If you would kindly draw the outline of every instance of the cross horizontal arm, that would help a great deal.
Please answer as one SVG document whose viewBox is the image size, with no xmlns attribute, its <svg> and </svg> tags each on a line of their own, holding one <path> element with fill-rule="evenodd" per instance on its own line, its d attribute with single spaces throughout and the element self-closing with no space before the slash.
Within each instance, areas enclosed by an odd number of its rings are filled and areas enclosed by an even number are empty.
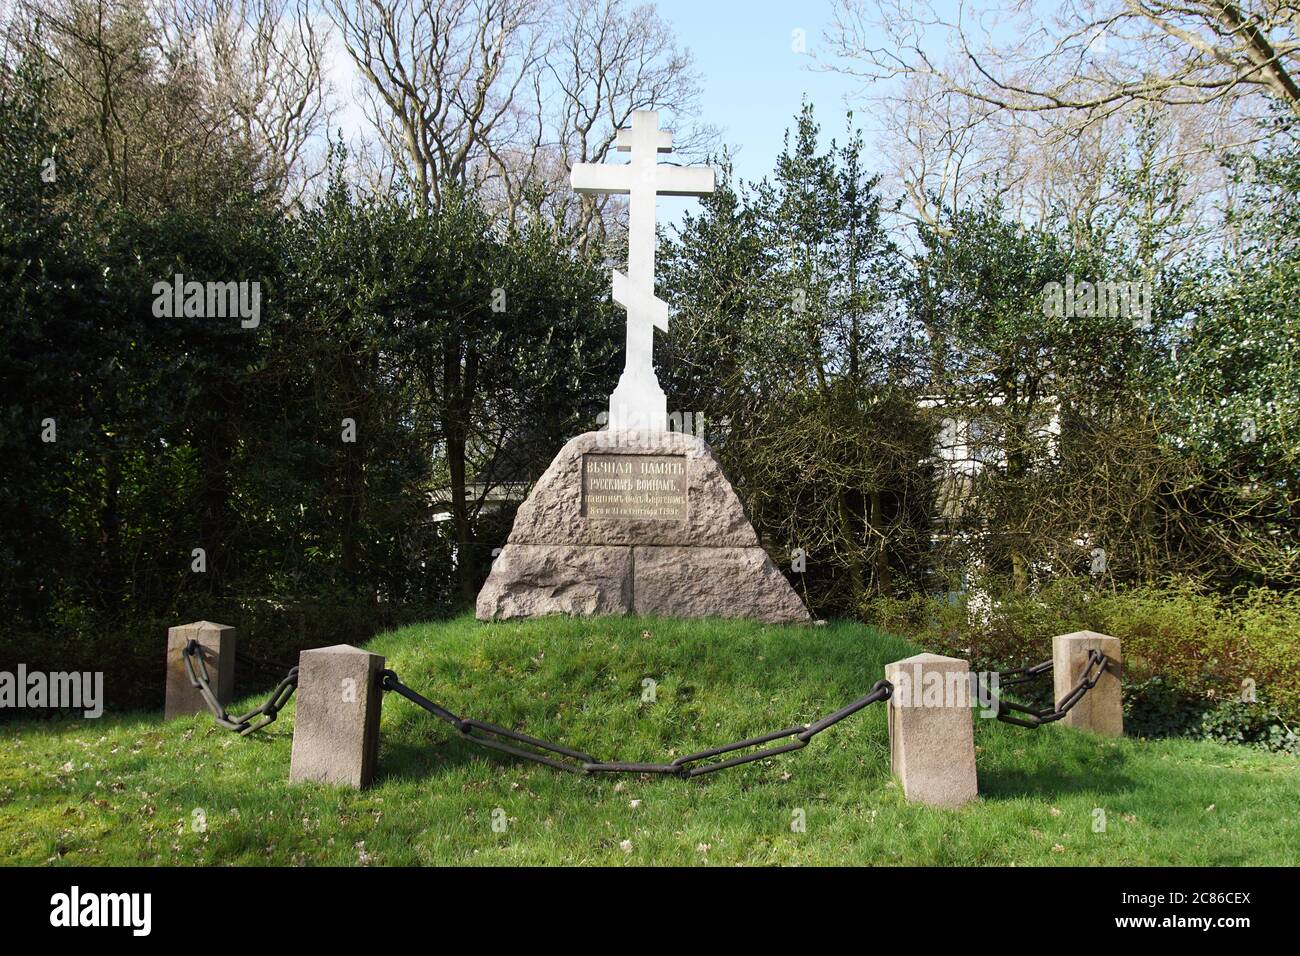
<svg viewBox="0 0 1300 956">
<path fill-rule="evenodd" d="M 571 184 L 576 192 L 584 194 L 629 194 L 634 184 L 642 174 L 630 164 L 622 165 L 578 163 L 572 167 Z M 656 194 L 673 196 L 693 196 L 714 192 L 714 170 L 708 166 L 686 167 L 655 165 L 653 183 Z"/>
<path fill-rule="evenodd" d="M 666 165 L 657 165 L 656 170 L 656 190 L 660 195 L 681 196 L 691 196 L 712 193 L 714 189 L 714 171 L 712 167 L 704 166 L 683 167 Z"/>
<path fill-rule="evenodd" d="M 571 185 L 576 192 L 587 194 L 629 194 L 633 179 L 633 169 L 628 165 L 615 165 L 580 163 L 573 166 L 571 176 Z"/>
</svg>

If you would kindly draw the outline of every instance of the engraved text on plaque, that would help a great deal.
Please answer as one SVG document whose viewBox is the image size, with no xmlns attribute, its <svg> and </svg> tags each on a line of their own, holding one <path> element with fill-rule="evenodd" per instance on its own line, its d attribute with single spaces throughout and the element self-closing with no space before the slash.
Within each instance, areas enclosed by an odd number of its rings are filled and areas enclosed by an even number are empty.
<svg viewBox="0 0 1300 956">
<path fill-rule="evenodd" d="M 582 461 L 582 515 L 589 518 L 640 519 L 683 521 L 687 519 L 687 468 L 685 455 L 648 455 L 584 454 Z"/>
</svg>

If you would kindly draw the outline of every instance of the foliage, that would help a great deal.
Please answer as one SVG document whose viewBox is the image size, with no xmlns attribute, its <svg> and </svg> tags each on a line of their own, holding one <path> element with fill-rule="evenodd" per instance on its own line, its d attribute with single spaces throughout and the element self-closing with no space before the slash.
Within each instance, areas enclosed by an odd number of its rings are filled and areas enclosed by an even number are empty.
<svg viewBox="0 0 1300 956">
<path fill-rule="evenodd" d="M 1162 398 L 1173 411 L 1168 424 L 1174 443 L 1199 461 L 1198 480 L 1188 491 L 1191 506 L 1201 519 L 1196 530 L 1208 542 L 1219 564 L 1236 568 L 1243 577 L 1280 586 L 1300 585 L 1300 352 L 1300 318 L 1295 305 L 1300 292 L 1300 219 L 1296 212 L 1300 190 L 1300 120 L 1292 117 L 1279 121 L 1277 136 L 1263 156 L 1239 158 L 1233 165 L 1244 195 L 1228 221 L 1240 234 L 1240 246 L 1197 276 L 1195 309 L 1165 381 Z"/>
<path fill-rule="evenodd" d="M 1110 171 L 1124 211 L 1087 222 L 1055 214 L 1029 225 L 1004 207 L 994 181 L 978 200 L 918 228 L 919 251 L 908 268 L 883 227 L 885 207 L 875 178 L 862 176 L 860 140 L 822 151 L 811 107 L 804 107 L 770 181 L 723 184 L 663 247 L 665 294 L 676 310 L 661 364 L 668 391 L 710 422 L 709 432 L 773 557 L 789 568 L 818 613 L 845 613 L 868 595 L 961 589 L 963 578 L 994 574 L 1025 593 L 1057 577 L 1092 573 L 1103 584 L 1155 584 L 1173 574 L 1225 587 L 1289 584 L 1297 554 L 1296 460 L 1286 443 L 1295 432 L 1293 289 L 1286 242 L 1254 244 L 1250 267 L 1215 276 L 1162 255 L 1165 244 L 1186 236 L 1184 182 L 1154 161 L 1165 129 L 1150 116 L 1135 125 L 1136 164 Z M 1276 237 L 1275 217 L 1248 212 L 1276 208 L 1292 165 L 1274 158 L 1237 214 Z M 1066 285 L 1123 290 L 1119 308 L 1052 309 L 1049 291 Z M 1227 435 L 1247 406 L 1260 416 L 1259 439 Z M 795 571 L 791 555 L 805 555 L 808 571 Z"/>
<path fill-rule="evenodd" d="M 60 176 L 55 157 L 64 138 L 49 120 L 48 82 L 34 63 L 21 63 L 0 86 L 0 281 L 5 291 L 0 300 L 0 590 L 11 613 L 28 616 L 41 612 L 59 564 L 68 554 L 58 501 L 38 492 L 45 469 L 66 470 L 73 465 L 69 444 L 41 444 L 38 438 L 55 411 L 80 409 L 89 400 L 83 370 L 98 363 L 86 340 L 96 327 L 93 314 L 98 302 L 94 269 L 83 251 L 88 239 L 58 207 L 76 192 L 75 167 L 65 164 Z M 65 433 L 86 430 L 73 410 L 59 415 Z"/>
<path fill-rule="evenodd" d="M 491 499 L 501 482 L 534 480 L 566 435 L 589 426 L 612 381 L 613 309 L 603 298 L 606 281 L 592 263 L 574 259 L 544 225 L 497 231 L 471 196 L 424 215 L 400 197 L 359 198 L 336 173 L 329 188 L 297 218 L 265 200 L 231 171 L 222 199 L 199 216 L 189 207 L 147 212 L 99 201 L 74 160 L 61 161 L 50 181 L 41 176 L 61 142 L 39 62 L 28 61 L 6 79 L 0 110 L 5 153 L 0 182 L 0 452 L 0 604 L 6 617 L 2 657 L 52 667 L 96 654 L 113 661 L 115 702 L 133 706 L 156 700 L 156 646 L 163 624 L 208 617 L 251 629 L 276 647 L 308 647 L 336 623 L 356 636 L 446 609 L 474 593 L 512 516 L 510 503 Z M 156 286 L 180 276 L 187 282 L 239 282 L 258 290 L 258 316 L 159 315 Z M 279 617 L 257 611 L 275 604 L 299 610 Z"/>
<path fill-rule="evenodd" d="M 1181 733 L 1226 740 L 1225 726 L 1238 726 L 1246 740 L 1272 736 L 1285 744 L 1287 731 L 1300 717 L 1300 675 L 1294 663 L 1300 656 L 1300 595 L 1261 588 L 1228 596 L 1192 585 L 1099 590 L 1078 581 L 1063 578 L 1031 594 L 1019 594 L 993 581 L 957 600 L 877 598 L 864 604 L 864 616 L 881 628 L 909 636 L 930 649 L 967 658 L 975 669 L 1015 669 L 1051 658 L 1052 635 L 1090 629 L 1122 640 L 1126 708 L 1133 716 L 1132 732 Z M 1249 689 L 1259 700 L 1237 708 Z"/>
<path fill-rule="evenodd" d="M 271 648 L 290 651 L 337 627 L 357 635 L 469 603 L 508 531 L 518 490 L 537 477 L 565 438 L 594 426 L 620 361 L 622 313 L 609 303 L 601 247 L 576 255 L 551 221 L 523 206 L 507 225 L 484 209 L 483 196 L 445 184 L 435 211 L 397 190 L 370 196 L 345 179 L 338 149 L 327 189 L 292 215 L 278 204 L 256 150 L 235 138 L 203 151 L 189 126 L 171 131 L 158 118 L 200 87 L 139 57 L 150 41 L 137 7 L 125 5 L 100 39 L 121 54 L 124 98 L 139 128 L 97 129 L 40 43 L 0 66 L 0 597 L 5 653 L 47 663 L 112 658 L 118 704 L 155 702 L 156 645 L 163 624 L 221 615 Z M 766 547 L 819 614 L 867 614 L 943 645 L 1018 664 L 1040 655 L 1046 635 L 1081 621 L 1124 638 L 1135 669 L 1199 700 L 1252 676 L 1285 720 L 1297 715 L 1293 596 L 1263 590 L 1294 586 L 1300 552 L 1296 434 L 1297 180 L 1293 120 L 1283 116 L 1263 155 L 1239 162 L 1240 190 L 1229 220 L 1239 244 L 1203 262 L 1170 263 L 1160 247 L 1186 238 L 1184 181 L 1158 163 L 1160 123 L 1138 124 L 1134 165 L 1108 170 L 1125 213 L 1093 220 L 1050 209 L 1037 222 L 1007 208 L 994 180 L 979 199 L 921 226 L 910 261 L 888 228 L 892 209 L 859 135 L 824 148 L 811 105 L 797 117 L 770 179 L 722 183 L 661 247 L 661 293 L 674 310 L 656 360 L 676 411 L 700 416 Z M 259 322 L 153 314 L 156 282 L 184 278 L 258 283 Z M 1066 279 L 1152 283 L 1150 325 L 1127 315 L 1050 313 L 1044 291 Z M 969 598 L 987 581 L 994 601 L 984 622 Z M 124 136 L 155 165 L 112 152 Z M 1213 727 L 1256 719 L 1229 709 L 1211 720 Z M 944 458 L 959 443 L 971 460 Z"/>
<path fill-rule="evenodd" d="M 1125 730 L 1128 735 L 1152 738 L 1178 736 L 1252 747 L 1300 756 L 1300 737 L 1294 729 L 1294 721 L 1289 721 L 1261 695 L 1258 700 L 1249 702 L 1231 697 L 1217 700 L 1200 697 L 1172 686 L 1162 677 L 1153 677 L 1136 685 L 1125 687 Z"/>
<path fill-rule="evenodd" d="M 677 237 L 664 245 L 664 288 L 676 308 L 663 370 L 666 387 L 712 424 L 707 436 L 719 446 L 726 469 L 745 501 L 756 527 L 780 563 L 790 567 L 814 607 L 826 613 L 846 609 L 864 591 L 889 590 L 913 574 L 925 547 L 929 427 L 917 410 L 914 384 L 906 375 L 915 338 L 900 333 L 894 308 L 902 263 L 885 231 L 878 179 L 863 173 L 860 137 L 821 153 L 812 108 L 806 105 L 777 163 L 774 179 L 749 188 L 727 182 L 705 201 L 702 215 L 687 217 Z"/>
</svg>

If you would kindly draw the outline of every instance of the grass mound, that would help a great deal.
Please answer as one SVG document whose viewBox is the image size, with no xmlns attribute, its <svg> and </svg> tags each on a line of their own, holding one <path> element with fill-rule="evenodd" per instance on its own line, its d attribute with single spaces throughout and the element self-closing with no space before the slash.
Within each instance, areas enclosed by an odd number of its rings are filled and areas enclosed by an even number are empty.
<svg viewBox="0 0 1300 956">
<path fill-rule="evenodd" d="M 581 777 L 522 762 L 460 741 L 452 729 L 392 693 L 385 698 L 379 779 L 364 792 L 287 784 L 293 705 L 263 734 L 246 740 L 217 728 L 205 714 L 164 724 L 156 713 L 9 725 L 0 750 L 0 862 L 31 864 L 710 864 L 1293 864 L 1298 862 L 1300 765 L 1291 758 L 1206 743 L 1101 739 L 1055 725 L 1031 731 L 976 719 L 981 800 L 957 812 L 908 805 L 889 775 L 885 705 L 874 705 L 820 735 L 801 751 L 688 781 L 665 777 Z M 916 651 L 903 641 L 855 624 L 786 628 L 739 622 L 686 622 L 646 619 L 548 620 L 488 625 L 461 618 L 405 628 L 371 642 L 408 685 L 457 713 L 502 724 L 615 761 L 654 761 L 815 719 L 868 691 L 887 663 Z"/>
</svg>

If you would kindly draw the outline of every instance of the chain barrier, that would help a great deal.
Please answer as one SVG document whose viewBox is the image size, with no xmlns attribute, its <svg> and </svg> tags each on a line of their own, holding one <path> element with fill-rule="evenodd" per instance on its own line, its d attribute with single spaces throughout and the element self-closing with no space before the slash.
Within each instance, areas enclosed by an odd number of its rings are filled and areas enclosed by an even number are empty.
<svg viewBox="0 0 1300 956">
<path fill-rule="evenodd" d="M 690 778 L 801 749 L 816 735 L 871 704 L 889 699 L 894 689 L 890 681 L 878 680 L 867 695 L 808 725 L 799 725 L 678 757 L 667 763 L 600 761 L 586 753 L 474 718 L 463 718 L 438 705 L 403 683 L 394 670 L 384 669 L 379 676 L 382 690 L 395 692 L 456 729 L 460 737 L 468 742 L 567 772 L 586 774 L 642 773 L 661 774 Z M 275 673 L 286 673 L 261 707 L 240 716 L 229 715 L 212 690 L 207 664 L 198 641 L 191 640 L 180 650 L 192 686 L 199 691 L 218 725 L 246 736 L 274 722 L 297 688 L 298 669 L 237 652 L 238 663 Z M 1052 708 L 1034 708 L 1004 699 L 1000 694 L 994 697 L 997 720 L 1032 729 L 1062 719 L 1099 681 L 1110 661 L 1100 650 L 1092 650 L 1080 681 Z M 1000 675 L 999 689 L 1029 683 L 1053 672 L 1053 663 L 1050 659 L 1034 666 Z M 701 764 L 729 753 L 759 747 L 763 749 L 729 758 Z M 789 742 L 770 747 L 762 746 L 788 738 Z M 521 744 L 535 749 L 528 750 L 512 744 Z M 1017 718 L 1005 710 L 1025 715 Z"/>
<path fill-rule="evenodd" d="M 201 647 L 196 640 L 191 640 L 180 650 L 192 686 L 199 691 L 218 725 L 246 736 L 265 727 L 276 720 L 279 712 L 288 702 L 297 688 L 298 678 L 298 666 L 290 667 L 265 702 L 259 707 L 242 716 L 232 717 L 218 700 L 210 685 L 210 677 Z M 285 673 L 284 666 L 237 653 L 235 660 L 280 673 Z"/>
<path fill-rule="evenodd" d="M 878 681 L 867 695 L 809 725 L 800 725 L 682 756 L 667 763 L 602 762 L 585 753 L 473 718 L 462 718 L 426 698 L 403 683 L 393 670 L 383 670 L 379 685 L 385 690 L 397 693 L 436 717 L 454 726 L 460 737 L 472 743 L 568 772 L 587 774 L 610 773 L 647 773 L 672 775 L 684 778 L 694 777 L 803 748 L 817 734 L 873 703 L 888 700 L 893 691 L 893 685 L 885 680 Z M 790 742 L 734 757 L 697 766 L 690 765 L 736 751 L 768 744 L 786 738 L 794 738 Z M 523 749 L 505 741 L 528 745 L 546 754 Z"/>
<path fill-rule="evenodd" d="M 1109 665 L 1109 660 L 1103 652 L 1094 649 L 1089 652 L 1088 664 L 1078 683 L 1052 708 L 1033 708 L 1004 699 L 999 695 L 994 698 L 995 716 L 1000 721 L 1023 727 L 1035 728 L 1062 719 L 1096 684 Z M 999 688 L 1031 682 L 1053 671 L 1053 660 L 1048 660 L 1032 667 L 999 675 Z M 1026 716 L 1016 717 L 1003 712 L 1004 708 Z"/>
</svg>

